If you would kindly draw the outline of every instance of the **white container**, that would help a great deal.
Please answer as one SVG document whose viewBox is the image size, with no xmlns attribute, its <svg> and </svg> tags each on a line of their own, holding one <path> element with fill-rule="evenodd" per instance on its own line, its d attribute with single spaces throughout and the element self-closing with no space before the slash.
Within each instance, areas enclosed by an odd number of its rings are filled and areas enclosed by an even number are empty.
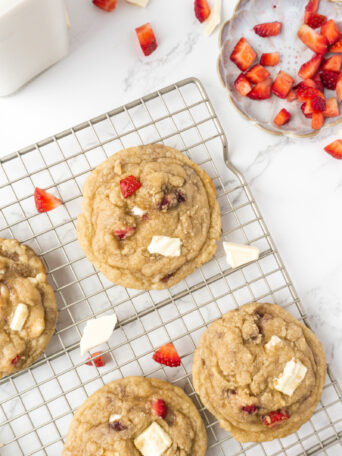
<svg viewBox="0 0 342 456">
<path fill-rule="evenodd" d="M 10 95 L 31 79 L 64 57 L 68 51 L 68 38 L 65 7 L 64 0 L 0 0 L 0 96 Z"/>
</svg>

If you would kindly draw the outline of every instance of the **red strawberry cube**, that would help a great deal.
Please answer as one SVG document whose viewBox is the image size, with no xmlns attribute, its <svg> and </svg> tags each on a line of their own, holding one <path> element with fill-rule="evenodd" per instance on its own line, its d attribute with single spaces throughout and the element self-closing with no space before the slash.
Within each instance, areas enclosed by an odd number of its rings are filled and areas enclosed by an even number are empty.
<svg viewBox="0 0 342 456">
<path fill-rule="evenodd" d="M 326 100 L 326 108 L 323 113 L 324 115 L 324 117 L 329 118 L 336 117 L 340 114 L 339 107 L 338 103 L 336 98 L 333 98 Z"/>
<path fill-rule="evenodd" d="M 264 81 L 260 82 L 254 86 L 254 87 L 251 92 L 247 95 L 248 97 L 254 100 L 263 100 L 267 99 L 271 97 L 272 78 L 269 78 Z"/>
<path fill-rule="evenodd" d="M 256 84 L 263 81 L 269 77 L 270 75 L 269 71 L 261 65 L 260 64 L 256 64 L 246 72 L 245 76 L 246 76 L 248 80 L 255 84 Z"/>
<path fill-rule="evenodd" d="M 61 200 L 56 197 L 50 193 L 40 188 L 36 187 L 35 190 L 34 196 L 35 202 L 36 207 L 39 213 L 46 212 L 50 211 L 56 208 L 62 204 Z"/>
<path fill-rule="evenodd" d="M 167 415 L 168 411 L 166 404 L 163 399 L 159 399 L 161 398 L 152 400 L 151 406 L 153 414 L 163 419 L 165 419 Z"/>
<path fill-rule="evenodd" d="M 277 410 L 278 411 L 273 411 L 271 412 L 267 415 L 263 416 L 263 421 L 266 426 L 275 426 L 284 421 L 290 418 L 289 412 L 285 411 Z"/>
<path fill-rule="evenodd" d="M 325 60 L 322 66 L 322 69 L 327 70 L 339 72 L 341 68 L 342 62 L 342 55 L 334 55 Z"/>
<path fill-rule="evenodd" d="M 306 24 L 302 24 L 298 31 L 298 36 L 301 41 L 313 51 L 318 54 L 325 54 L 327 50 L 327 41 L 325 37 L 307 25 Z"/>
<path fill-rule="evenodd" d="M 337 81 L 336 87 L 336 91 L 337 97 L 340 102 L 342 102 L 342 73 L 340 73 L 340 74 Z"/>
<path fill-rule="evenodd" d="M 181 360 L 173 344 L 169 343 L 163 346 L 156 351 L 153 356 L 153 360 L 157 362 L 158 363 L 171 367 L 175 367 L 180 366 L 181 362 Z"/>
<path fill-rule="evenodd" d="M 197 18 L 201 23 L 203 22 L 207 19 L 210 14 L 210 8 L 208 4 L 207 0 L 195 0 L 194 6 L 196 19 Z"/>
<path fill-rule="evenodd" d="M 312 128 L 316 130 L 317 130 L 321 129 L 324 123 L 324 116 L 322 112 L 313 112 L 312 117 Z"/>
<path fill-rule="evenodd" d="M 101 352 L 94 352 L 96 353 L 92 354 L 91 358 L 88 358 L 89 362 L 88 360 L 85 364 L 89 366 L 93 366 L 93 362 L 94 363 L 96 367 L 103 367 L 105 364 L 105 362 Z"/>
<path fill-rule="evenodd" d="M 113 11 L 116 8 L 117 0 L 93 0 L 93 4 L 103 10 L 109 12 Z"/>
<path fill-rule="evenodd" d="M 248 69 L 254 61 L 257 55 L 246 39 L 243 36 L 236 45 L 233 50 L 231 56 L 230 54 L 230 59 L 236 64 L 241 71 L 244 71 Z"/>
<path fill-rule="evenodd" d="M 338 41 L 341 35 L 337 25 L 333 19 L 331 19 L 325 23 L 321 28 L 321 35 L 323 35 L 326 39 L 329 45 L 331 45 Z"/>
<path fill-rule="evenodd" d="M 293 85 L 294 81 L 294 80 L 291 76 L 286 73 L 282 71 L 280 71 L 277 76 L 272 86 L 272 92 L 277 96 L 280 98 L 286 98 L 288 95 Z"/>
<path fill-rule="evenodd" d="M 342 38 L 340 38 L 337 42 L 330 46 L 329 51 L 329 52 L 336 53 L 342 53 Z"/>
<path fill-rule="evenodd" d="M 235 79 L 234 85 L 236 89 L 240 94 L 240 95 L 245 96 L 252 90 L 252 85 L 243 73 L 241 73 L 236 80 Z"/>
<path fill-rule="evenodd" d="M 298 74 L 302 79 L 306 79 L 313 78 L 317 72 L 321 64 L 323 58 L 322 55 L 317 54 L 319 55 L 316 55 L 308 61 L 303 64 L 300 69 L 298 73 Z"/>
<path fill-rule="evenodd" d="M 291 118 L 291 115 L 284 107 L 276 116 L 274 119 L 274 123 L 278 126 L 281 126 L 289 122 Z"/>
<path fill-rule="evenodd" d="M 262 54 L 260 60 L 260 64 L 264 66 L 275 66 L 279 63 L 280 57 L 280 53 L 278 52 L 274 52 L 272 53 L 266 53 Z"/>
<path fill-rule="evenodd" d="M 336 140 L 323 149 L 333 157 L 337 159 L 342 159 L 342 140 L 338 139 L 339 140 Z"/>
<path fill-rule="evenodd" d="M 276 36 L 281 32 L 282 27 L 282 23 L 275 21 L 277 22 L 264 23 L 254 26 L 254 32 L 261 37 L 265 37 Z"/>
<path fill-rule="evenodd" d="M 134 193 L 141 187 L 141 183 L 137 179 L 135 176 L 127 176 L 127 177 L 121 180 L 120 181 L 120 186 L 121 192 L 123 196 L 125 199 L 132 195 Z"/>
<path fill-rule="evenodd" d="M 157 41 L 154 33 L 150 23 L 147 23 L 137 28 L 136 29 L 136 33 L 142 50 L 145 56 L 148 56 L 154 52 L 157 48 Z"/>
</svg>

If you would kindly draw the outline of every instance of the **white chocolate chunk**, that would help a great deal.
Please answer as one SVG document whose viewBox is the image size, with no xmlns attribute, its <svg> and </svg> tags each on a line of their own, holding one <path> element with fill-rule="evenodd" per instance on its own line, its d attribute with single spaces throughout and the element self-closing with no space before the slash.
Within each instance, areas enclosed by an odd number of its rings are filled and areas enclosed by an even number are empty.
<svg viewBox="0 0 342 456">
<path fill-rule="evenodd" d="M 80 350 L 82 355 L 87 351 L 107 341 L 111 336 L 117 322 L 117 318 L 115 314 L 111 315 L 105 316 L 95 319 L 88 321 L 84 329 L 83 335 L 80 342 Z"/>
<path fill-rule="evenodd" d="M 300 361 L 296 361 L 293 357 L 286 365 L 283 372 L 278 379 L 275 380 L 275 389 L 289 396 L 292 396 L 294 392 L 306 375 L 307 369 Z"/>
<path fill-rule="evenodd" d="M 136 206 L 135 205 L 132 209 L 133 216 L 134 215 L 142 217 L 145 213 L 146 215 L 146 211 Z"/>
<path fill-rule="evenodd" d="M 148 247 L 148 251 L 152 254 L 155 253 L 160 254 L 164 256 L 171 257 L 175 257 L 180 256 L 181 252 L 181 240 L 178 238 L 173 238 L 165 236 L 153 236 L 152 240 Z"/>
<path fill-rule="evenodd" d="M 215 0 L 215 2 L 212 9 L 210 14 L 206 21 L 205 32 L 207 36 L 211 35 L 212 33 L 221 22 L 221 20 L 222 0 Z"/>
<path fill-rule="evenodd" d="M 230 242 L 225 242 L 224 240 L 223 245 L 225 251 L 228 264 L 233 268 L 235 268 L 248 263 L 252 261 L 257 260 L 259 257 L 260 252 L 258 248 L 253 246 L 238 244 Z"/>
<path fill-rule="evenodd" d="M 278 336 L 274 335 L 272 335 L 271 339 L 266 343 L 264 348 L 265 348 L 266 351 L 270 351 L 271 350 L 276 346 L 282 343 L 282 341 Z"/>
<path fill-rule="evenodd" d="M 154 421 L 147 429 L 134 440 L 134 444 L 143 456 L 160 456 L 171 446 L 172 442 L 171 437 Z"/>
<path fill-rule="evenodd" d="M 116 414 L 112 414 L 109 419 L 109 423 L 113 423 L 112 422 L 120 420 L 120 419 L 122 415 Z"/>
<path fill-rule="evenodd" d="M 143 7 L 146 7 L 149 1 L 150 0 L 125 0 L 128 2 L 135 5 Z"/>
<path fill-rule="evenodd" d="M 21 331 L 24 326 L 25 323 L 29 314 L 29 312 L 28 308 L 25 304 L 21 303 L 19 303 L 16 308 L 15 312 L 10 325 L 10 329 L 14 331 Z"/>
</svg>

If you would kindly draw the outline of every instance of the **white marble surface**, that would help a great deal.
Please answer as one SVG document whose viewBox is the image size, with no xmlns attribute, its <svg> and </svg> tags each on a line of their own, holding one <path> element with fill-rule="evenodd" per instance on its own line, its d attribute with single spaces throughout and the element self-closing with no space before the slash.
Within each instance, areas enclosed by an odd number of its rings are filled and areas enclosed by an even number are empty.
<svg viewBox="0 0 342 456">
<path fill-rule="evenodd" d="M 193 1 L 175 0 L 169 1 L 151 0 L 149 7 L 144 10 L 119 0 L 117 10 L 109 15 L 95 8 L 89 0 L 68 0 L 68 4 L 72 26 L 70 32 L 71 47 L 69 56 L 11 97 L 0 99 L 0 152 L 2 156 L 43 138 L 185 77 L 196 76 L 204 83 L 228 137 L 232 162 L 242 171 L 250 185 L 304 305 L 313 326 L 325 347 L 328 359 L 337 377 L 342 385 L 342 234 L 342 162 L 333 159 L 323 152 L 323 147 L 338 136 L 342 137 L 342 126 L 324 130 L 315 138 L 303 140 L 272 136 L 258 129 L 240 117 L 229 102 L 225 90 L 221 87 L 216 71 L 216 61 L 218 53 L 218 32 L 209 38 L 204 36 L 203 28 L 193 16 Z M 138 47 L 134 28 L 148 21 L 151 21 L 159 42 L 158 50 L 149 58 L 144 57 Z M 224 5 L 224 18 L 229 18 L 233 6 L 231 1 L 225 0 Z"/>
</svg>

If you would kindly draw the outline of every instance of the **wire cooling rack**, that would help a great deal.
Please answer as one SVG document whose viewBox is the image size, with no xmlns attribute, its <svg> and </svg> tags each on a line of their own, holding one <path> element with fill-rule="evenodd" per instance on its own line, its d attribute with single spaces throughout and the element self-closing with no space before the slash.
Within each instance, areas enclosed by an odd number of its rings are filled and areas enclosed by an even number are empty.
<svg viewBox="0 0 342 456">
<path fill-rule="evenodd" d="M 207 428 L 209 444 L 207 455 L 285 456 L 310 455 L 342 456 L 342 394 L 334 378 L 329 374 L 320 403 L 312 419 L 295 434 L 283 439 L 261 444 L 240 444 L 218 426 L 216 419 L 202 406 L 192 386 L 191 373 L 193 352 L 200 336 L 209 324 L 227 311 L 253 300 L 278 303 L 304 322 L 308 323 L 294 288 L 245 180 L 229 161 L 226 138 L 205 90 L 197 79 L 187 79 L 68 130 L 7 157 L 0 162 L 0 237 L 15 238 L 31 246 L 45 260 L 51 284 L 55 290 L 59 308 L 58 328 L 43 357 L 30 368 L 0 381 L 0 456 L 61 455 L 64 440 L 74 412 L 92 392 L 110 381 L 129 375 L 141 375 L 158 377 L 183 387 L 199 408 Z M 227 267 L 221 241 L 214 259 L 176 286 L 164 291 L 138 291 L 113 285 L 86 260 L 77 242 L 75 220 L 81 206 L 82 185 L 89 171 L 121 148 L 159 142 L 179 149 L 204 168 L 214 181 L 221 209 L 223 225 L 222 239 L 256 245 L 261 251 L 260 259 L 246 266 L 233 270 Z M 118 315 L 119 322 L 110 340 L 99 348 L 105 352 L 106 365 L 100 368 L 85 365 L 79 349 L 80 336 L 88 319 L 114 312 Z M 33 193 L 35 186 L 48 189 L 63 199 L 64 205 L 48 213 L 38 215 L 34 205 Z M 151 360 L 154 349 L 172 340 L 183 360 L 179 368 L 162 367 Z"/>
</svg>

